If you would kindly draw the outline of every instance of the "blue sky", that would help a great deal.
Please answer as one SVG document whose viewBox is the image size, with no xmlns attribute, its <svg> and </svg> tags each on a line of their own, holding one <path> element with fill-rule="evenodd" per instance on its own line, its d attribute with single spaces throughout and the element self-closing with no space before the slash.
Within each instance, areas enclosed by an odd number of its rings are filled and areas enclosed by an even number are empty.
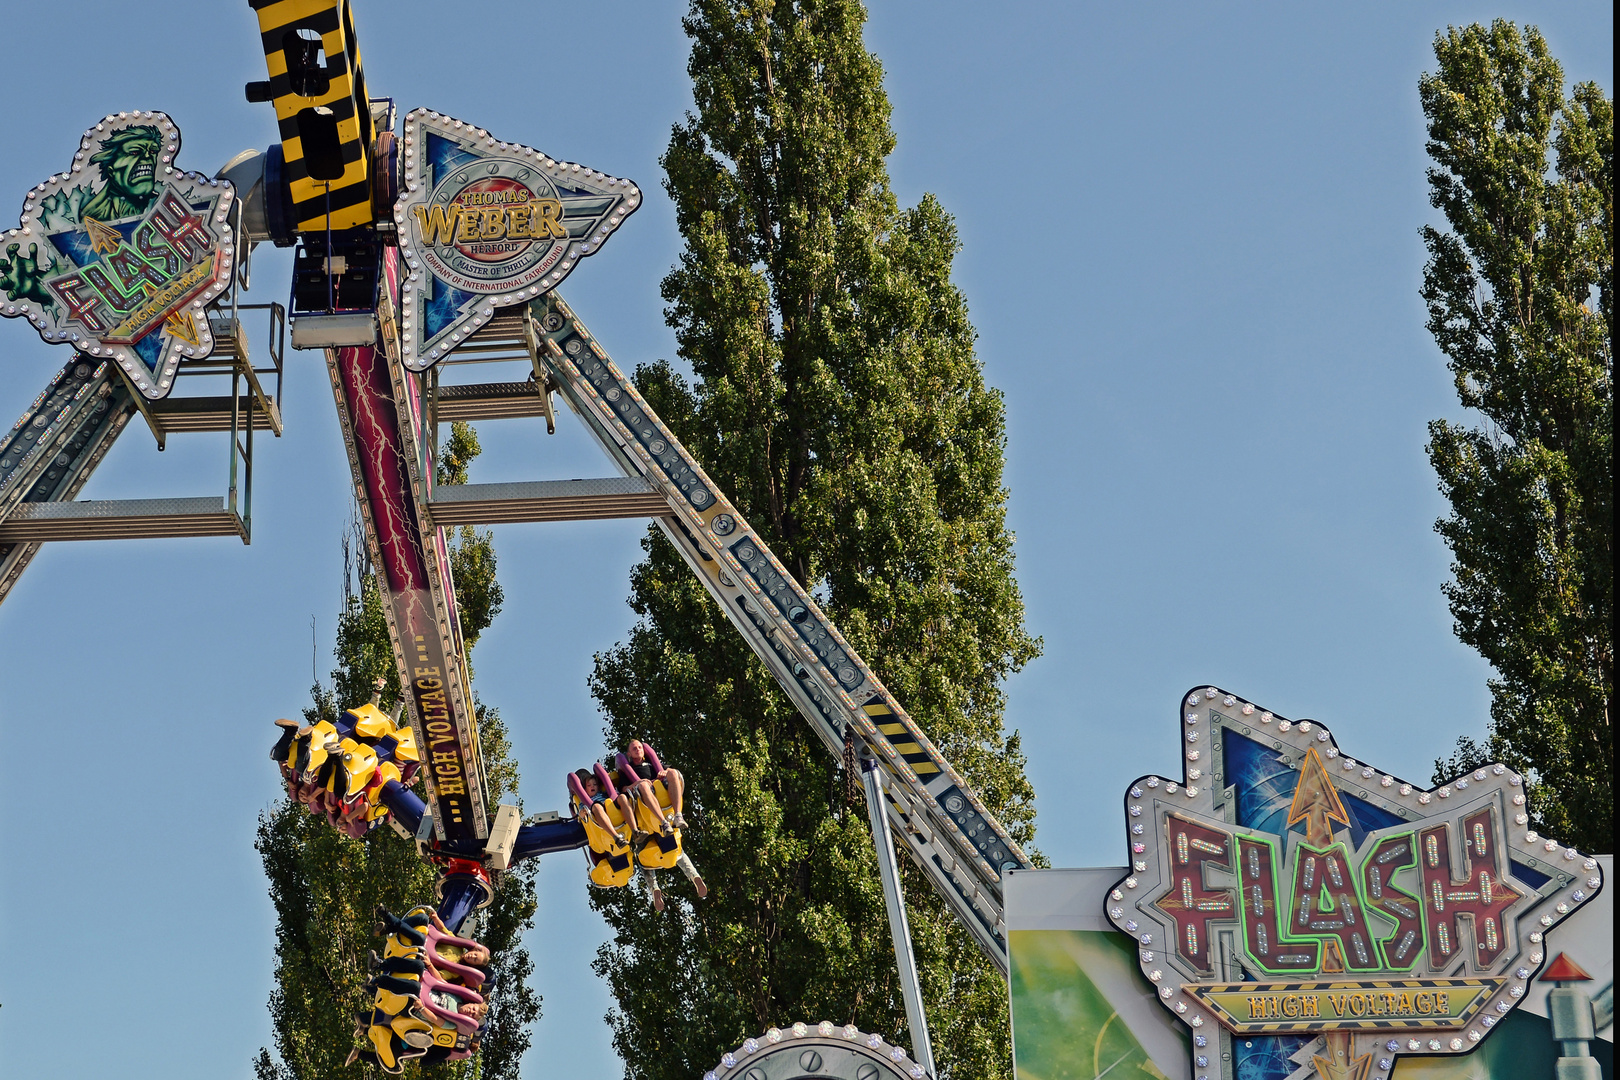
<svg viewBox="0 0 1620 1080">
<path fill-rule="evenodd" d="M 1190 685 L 1215 682 L 1283 714 L 1323 719 L 1347 752 L 1421 781 L 1459 735 L 1484 733 L 1487 667 L 1454 639 L 1440 589 L 1449 559 L 1431 524 L 1445 510 L 1423 453 L 1427 420 L 1460 415 L 1446 370 L 1422 323 L 1420 225 L 1430 220 L 1417 86 L 1436 28 L 1501 15 L 1542 26 L 1569 76 L 1613 87 L 1613 10 L 1608 4 L 1032 5 L 874 4 L 867 41 L 885 64 L 899 143 L 890 170 L 903 203 L 934 191 L 958 220 L 963 244 L 955 276 L 970 302 L 987 379 L 1007 395 L 1010 512 L 1029 624 L 1046 653 L 1009 683 L 1008 723 L 1023 732 L 1040 809 L 1037 845 L 1059 866 L 1117 864 L 1122 788 L 1139 773 L 1175 769 L 1176 700 Z M 267 1042 L 273 920 L 252 839 L 257 814 L 276 798 L 271 719 L 298 715 L 314 671 L 329 671 L 349 499 L 346 465 L 320 356 L 289 355 L 284 438 L 259 442 L 252 546 L 225 539 L 47 546 L 0 610 L 5 778 L 0 787 L 0 1076 L 243 1077 Z M 690 100 L 678 3 L 457 5 L 355 0 L 358 31 L 371 91 L 478 123 L 496 134 L 640 183 L 648 202 L 562 291 L 622 367 L 674 354 L 657 287 L 680 249 L 656 160 Z M 120 108 L 166 109 L 184 132 L 181 166 L 206 172 L 275 137 L 271 108 L 244 102 L 240 85 L 264 74 L 247 4 L 163 5 L 134 20 L 129 5 L 61 0 L 7 11 L 7 69 L 15 103 L 0 121 L 0 214 L 69 160 L 85 127 Z M 561 773 L 599 750 L 602 726 L 584 684 L 594 654 L 624 637 L 633 617 L 623 601 L 642 528 L 610 521 L 496 529 L 506 608 L 475 651 L 478 689 L 510 723 L 529 811 L 561 806 Z M 541 920 L 528 938 L 544 1003 L 525 1074 L 609 1078 L 621 1072 L 601 1019 L 611 1001 L 588 967 L 605 929 L 585 904 L 584 860 L 558 855 L 541 865 Z M 91 499 L 219 494 L 225 486 L 225 436 L 176 436 L 162 455 L 137 420 L 84 492 Z M 604 476 L 610 467 L 567 416 L 554 437 L 517 420 L 483 425 L 475 481 Z M 0 422 L 8 428 L 66 358 L 16 321 L 0 322 Z M 250 300 L 286 299 L 287 255 L 261 247 Z"/>
</svg>

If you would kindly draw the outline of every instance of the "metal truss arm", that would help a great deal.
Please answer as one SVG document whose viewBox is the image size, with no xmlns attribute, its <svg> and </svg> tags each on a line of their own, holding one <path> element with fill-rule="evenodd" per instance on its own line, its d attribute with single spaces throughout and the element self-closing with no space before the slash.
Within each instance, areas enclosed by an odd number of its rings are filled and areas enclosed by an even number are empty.
<svg viewBox="0 0 1620 1080">
<path fill-rule="evenodd" d="M 489 831 L 481 758 L 444 531 L 434 525 L 426 509 L 432 494 L 434 449 L 428 442 L 419 383 L 405 372 L 399 360 L 391 298 L 397 291 L 396 249 L 386 247 L 382 270 L 387 280 L 378 313 L 383 345 L 327 349 L 328 367 L 355 486 L 409 716 L 422 752 L 432 829 L 438 839 L 478 854 Z"/>
<path fill-rule="evenodd" d="M 25 505 L 73 501 L 135 412 L 135 404 L 110 364 L 76 356 L 55 376 L 0 445 L 0 525 Z M 37 540 L 0 541 L 0 603 L 41 546 Z"/>
<path fill-rule="evenodd" d="M 1001 894 L 1003 872 L 1032 865 L 980 799 L 897 702 L 617 368 L 561 299 L 551 292 L 532 302 L 528 308 L 542 336 L 540 356 L 550 378 L 624 475 L 642 477 L 663 494 L 671 512 L 657 520 L 660 527 L 830 751 L 841 758 L 846 727 L 858 735 L 887 774 L 883 801 L 890 821 L 911 855 L 994 963 L 1005 973 L 1008 966 Z"/>
</svg>

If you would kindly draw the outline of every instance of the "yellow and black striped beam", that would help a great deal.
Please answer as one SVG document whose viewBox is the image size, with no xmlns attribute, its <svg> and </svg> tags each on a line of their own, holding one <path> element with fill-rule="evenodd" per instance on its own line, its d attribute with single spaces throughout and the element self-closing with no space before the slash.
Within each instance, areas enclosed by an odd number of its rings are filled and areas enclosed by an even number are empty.
<svg viewBox="0 0 1620 1080">
<path fill-rule="evenodd" d="M 340 231 L 373 224 L 369 158 L 374 133 L 349 0 L 248 0 L 257 14 L 269 77 L 268 96 L 276 108 L 288 184 L 294 208 L 294 230 L 301 233 Z"/>
<path fill-rule="evenodd" d="M 918 743 L 910 725 L 903 721 L 880 695 L 874 695 L 862 709 L 887 741 L 926 785 L 940 770 L 931 753 Z"/>
</svg>

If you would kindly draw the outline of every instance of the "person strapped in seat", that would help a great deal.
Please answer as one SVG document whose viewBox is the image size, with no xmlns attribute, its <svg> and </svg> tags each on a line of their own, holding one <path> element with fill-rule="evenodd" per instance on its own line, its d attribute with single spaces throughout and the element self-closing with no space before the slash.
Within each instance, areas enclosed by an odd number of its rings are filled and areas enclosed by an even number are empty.
<svg viewBox="0 0 1620 1080">
<path fill-rule="evenodd" d="M 416 907 L 402 919 L 380 909 L 378 933 L 385 935 L 384 956 L 370 958 L 374 975 L 368 986 L 374 995 L 371 1009 L 358 1014 L 356 1037 L 370 1044 L 351 1053 L 349 1061 L 362 1060 L 398 1074 L 405 1061 L 419 1059 L 424 1064 L 467 1058 L 478 1049 L 480 1028 L 487 1014 L 487 1004 L 479 990 L 485 986 L 489 951 L 477 941 L 452 935 L 430 908 Z"/>
<path fill-rule="evenodd" d="M 634 795 L 647 812 L 642 818 L 650 817 L 657 827 L 645 830 L 667 836 L 687 826 L 683 812 L 684 777 L 678 770 L 664 767 L 651 745 L 640 740 L 631 739 L 624 753 L 616 755 L 617 781 L 621 789 Z"/>
<path fill-rule="evenodd" d="M 409 787 L 420 769 L 420 754 L 410 727 L 398 725 L 373 702 L 342 713 L 336 721 L 323 720 L 309 726 L 282 719 L 275 723 L 284 730 L 269 755 L 279 764 L 290 798 L 306 806 L 310 814 L 324 814 L 332 826 L 357 839 L 388 818 L 388 807 L 380 800 L 384 785 L 393 780 Z"/>
<path fill-rule="evenodd" d="M 634 810 L 630 799 L 616 790 L 606 769 L 598 764 L 593 770 L 581 769 L 568 775 L 567 784 L 575 817 L 584 827 L 587 839 L 586 856 L 590 864 L 589 878 L 592 884 L 602 887 L 618 887 L 627 883 L 634 871 L 628 841 L 633 829 Z"/>
<path fill-rule="evenodd" d="M 631 845 L 636 854 L 637 867 L 655 910 L 663 911 L 664 898 L 656 871 L 675 867 L 692 883 L 699 899 L 706 897 L 707 888 L 684 849 L 681 834 L 687 823 L 683 811 L 685 789 L 684 778 L 678 770 L 665 767 L 651 745 L 641 740 L 630 740 L 625 752 L 615 756 L 616 775 L 622 788 L 633 794 L 638 828 L 632 838 Z"/>
</svg>

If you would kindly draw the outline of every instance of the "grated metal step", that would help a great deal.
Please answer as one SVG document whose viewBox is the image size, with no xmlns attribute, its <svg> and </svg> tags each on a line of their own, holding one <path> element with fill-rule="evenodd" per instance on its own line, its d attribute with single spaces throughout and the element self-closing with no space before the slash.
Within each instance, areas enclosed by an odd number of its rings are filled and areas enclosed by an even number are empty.
<svg viewBox="0 0 1620 1080">
<path fill-rule="evenodd" d="M 231 399 L 229 395 L 217 396 L 169 398 L 149 403 L 148 409 L 167 433 L 229 432 L 231 425 Z M 253 426 L 280 435 L 283 429 L 279 408 L 271 401 L 268 415 L 262 405 L 254 407 Z M 246 424 L 246 412 L 254 395 L 243 395 L 239 398 L 240 422 Z"/>
<path fill-rule="evenodd" d="M 0 526 L 0 544 L 28 542 L 218 536 L 240 536 L 246 543 L 247 533 L 239 516 L 226 507 L 224 497 L 20 503 Z"/>
<path fill-rule="evenodd" d="M 541 417 L 545 415 L 542 399 L 534 381 L 526 381 L 455 385 L 439 385 L 437 392 L 437 417 L 441 422 L 464 421 L 470 422 L 499 419 Z"/>
<path fill-rule="evenodd" d="M 437 488 L 429 509 L 435 524 L 442 526 L 666 516 L 671 511 L 662 493 L 640 477 L 613 477 L 592 479 L 491 484 L 448 485 Z"/>
</svg>

